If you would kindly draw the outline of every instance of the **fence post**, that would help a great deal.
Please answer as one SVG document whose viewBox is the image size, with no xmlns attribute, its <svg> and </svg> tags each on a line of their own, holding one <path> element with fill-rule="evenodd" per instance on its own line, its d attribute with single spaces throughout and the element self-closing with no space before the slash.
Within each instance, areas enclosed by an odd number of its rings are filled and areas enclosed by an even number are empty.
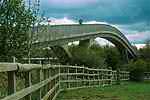
<svg viewBox="0 0 150 100">
<path fill-rule="evenodd" d="M 8 77 L 8 95 L 10 95 L 16 92 L 16 72 L 14 71 L 9 71 L 8 73 L 7 71 Z M 16 63 L 16 59 L 17 58 L 13 57 L 13 63 Z"/>
<path fill-rule="evenodd" d="M 58 68 L 54 67 L 54 72 L 55 70 L 54 76 L 57 75 L 57 69 Z M 57 78 L 55 78 L 54 81 L 54 87 L 57 83 Z M 55 96 L 57 94 L 57 90 L 55 88 Z M 52 86 L 51 85 L 51 87 L 52 87 Z"/>
<path fill-rule="evenodd" d="M 32 85 L 31 80 L 31 72 L 25 72 L 25 86 L 26 88 L 31 86 Z M 31 95 L 30 93 L 29 95 L 25 96 L 25 100 L 32 100 Z"/>
<path fill-rule="evenodd" d="M 60 64 L 59 66 L 59 89 L 61 89 L 61 81 L 60 83 L 61 79 L 61 68 L 60 70 L 61 66 Z"/>
<path fill-rule="evenodd" d="M 78 87 L 78 79 L 77 75 L 78 71 L 77 67 L 75 65 L 76 75 L 76 87 Z"/>
<path fill-rule="evenodd" d="M 16 57 L 13 57 L 13 63 L 16 63 Z"/>
<path fill-rule="evenodd" d="M 43 69 L 44 79 L 45 81 L 48 77 L 49 79 L 49 70 L 51 69 Z M 44 94 L 47 93 L 49 86 L 49 82 L 48 84 L 44 86 Z"/>
<path fill-rule="evenodd" d="M 67 67 L 67 73 L 68 83 L 67 81 L 68 85 L 67 87 L 70 88 L 69 76 L 69 64 Z"/>
<path fill-rule="evenodd" d="M 8 71 L 8 95 L 12 94 L 16 92 L 16 75 L 14 71 L 10 71 L 9 73 Z"/>
<path fill-rule="evenodd" d="M 98 69 L 98 86 L 100 86 L 100 71 Z"/>
<path fill-rule="evenodd" d="M 90 88 L 90 82 L 91 84 L 90 78 L 90 74 L 89 76 L 90 72 L 88 68 L 88 74 L 89 86 Z"/>
<path fill-rule="evenodd" d="M 84 88 L 85 84 L 85 82 L 84 78 L 85 80 L 84 76 L 85 72 L 84 71 L 84 64 L 83 67 L 83 72 L 82 76 L 83 74 L 82 79 L 83 77 L 82 81 L 82 85 Z"/>
<path fill-rule="evenodd" d="M 42 61 L 40 59 L 40 64 L 42 67 L 39 71 L 40 71 L 39 74 L 39 82 L 41 82 L 43 78 L 43 69 L 42 71 L 43 66 Z M 42 99 L 42 89 L 40 87 L 39 93 L 40 91 L 39 95 L 40 93 L 40 100 Z"/>
<path fill-rule="evenodd" d="M 42 80 L 42 69 L 40 69 L 39 72 L 39 82 L 43 81 Z M 40 100 L 41 100 L 42 96 L 42 91 L 40 87 L 39 92 L 39 96 Z"/>
<path fill-rule="evenodd" d="M 120 85 L 120 69 L 117 69 L 117 85 Z"/>
<path fill-rule="evenodd" d="M 110 67 L 110 76 L 111 80 L 110 81 L 110 85 L 112 85 L 113 81 L 113 74 L 112 67 Z"/>
<path fill-rule="evenodd" d="M 102 86 L 106 85 L 105 84 L 104 79 L 104 71 L 103 69 L 101 73 L 102 77 Z"/>
</svg>

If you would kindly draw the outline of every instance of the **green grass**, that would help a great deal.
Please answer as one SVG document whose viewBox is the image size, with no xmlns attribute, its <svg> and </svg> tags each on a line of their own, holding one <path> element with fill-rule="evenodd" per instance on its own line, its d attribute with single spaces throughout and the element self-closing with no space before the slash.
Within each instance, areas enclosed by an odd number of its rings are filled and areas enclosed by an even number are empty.
<svg viewBox="0 0 150 100">
<path fill-rule="evenodd" d="M 130 83 L 126 83 L 121 85 L 116 85 L 104 87 L 87 88 L 74 90 L 65 91 L 59 94 L 56 100 L 150 100 L 150 82 L 139 83 L 129 82 Z"/>
</svg>

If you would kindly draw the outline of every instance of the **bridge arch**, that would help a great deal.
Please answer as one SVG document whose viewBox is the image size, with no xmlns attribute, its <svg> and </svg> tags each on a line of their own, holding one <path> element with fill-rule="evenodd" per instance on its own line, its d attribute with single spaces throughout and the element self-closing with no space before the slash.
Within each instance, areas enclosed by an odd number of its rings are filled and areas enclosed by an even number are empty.
<svg viewBox="0 0 150 100">
<path fill-rule="evenodd" d="M 47 31 L 43 31 L 39 32 L 38 35 L 38 42 L 36 42 L 32 45 L 35 46 L 40 46 L 44 47 L 51 46 L 61 46 L 66 44 L 70 42 L 76 41 L 80 41 L 89 39 L 93 39 L 97 37 L 103 38 L 106 39 L 116 45 L 120 52 L 126 53 L 127 56 L 128 54 L 130 59 L 135 58 L 137 57 L 137 53 L 135 49 L 132 46 L 126 37 L 116 28 L 110 25 L 100 24 L 85 24 L 81 25 L 61 25 L 49 26 L 49 27 Z M 42 28 L 40 29 L 42 30 Z"/>
</svg>

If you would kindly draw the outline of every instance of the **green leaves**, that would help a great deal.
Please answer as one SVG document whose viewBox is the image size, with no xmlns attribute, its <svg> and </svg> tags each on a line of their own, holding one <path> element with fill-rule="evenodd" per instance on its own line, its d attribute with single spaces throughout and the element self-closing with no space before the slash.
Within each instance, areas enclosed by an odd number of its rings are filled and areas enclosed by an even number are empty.
<svg viewBox="0 0 150 100">
<path fill-rule="evenodd" d="M 105 49 L 105 56 L 106 60 L 105 60 L 108 67 L 112 67 L 113 70 L 116 70 L 119 66 L 120 68 L 121 61 L 121 59 L 122 61 L 121 56 L 119 52 L 116 47 L 112 47 L 106 46 Z"/>
<path fill-rule="evenodd" d="M 4 57 L 5 58 L 6 56 L 6 61 L 10 61 L 9 58 L 11 59 L 12 56 L 16 56 L 18 58 L 23 57 L 21 56 L 27 55 L 28 49 L 27 51 L 28 47 L 29 35 L 29 30 L 35 19 L 31 11 L 25 8 L 25 6 L 22 0 L 1 0 L 0 9 L 0 58 Z"/>
<path fill-rule="evenodd" d="M 83 65 L 94 68 L 101 68 L 105 67 L 104 64 L 105 59 L 104 58 L 104 50 L 100 47 L 95 45 L 91 46 L 93 47 L 87 48 L 80 46 L 73 46 L 69 48 L 71 49 L 69 49 L 73 57 L 72 58 L 72 64 Z"/>
</svg>

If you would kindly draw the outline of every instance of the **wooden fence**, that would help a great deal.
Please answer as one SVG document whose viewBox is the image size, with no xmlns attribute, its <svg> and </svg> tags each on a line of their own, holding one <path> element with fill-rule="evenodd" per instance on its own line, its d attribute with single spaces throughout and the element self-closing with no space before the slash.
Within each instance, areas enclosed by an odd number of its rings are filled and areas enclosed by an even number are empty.
<svg viewBox="0 0 150 100">
<path fill-rule="evenodd" d="M 117 71 L 115 71 L 104 69 L 95 69 L 84 67 L 75 66 L 63 65 L 50 65 L 30 64 L 24 64 L 4 63 L 0 63 L 0 73 L 7 72 L 8 80 L 7 78 L 8 84 L 8 96 L 5 97 L 1 100 L 54 100 L 58 94 L 62 91 L 66 89 L 73 89 L 86 87 L 101 86 L 115 84 L 117 79 L 118 79 Z M 19 75 L 23 75 L 22 80 L 24 80 L 24 88 L 18 91 L 17 92 L 16 80 L 18 76 L 19 78 L 18 73 L 20 73 Z M 129 80 L 129 72 L 121 71 L 119 73 L 119 79 L 125 81 L 125 80 Z M 36 71 L 36 82 L 35 84 L 32 80 L 33 78 L 32 71 Z M 33 93 L 37 94 L 35 99 Z"/>
<path fill-rule="evenodd" d="M 146 80 L 150 80 L 150 72 L 145 72 L 144 75 L 144 79 Z"/>
</svg>

